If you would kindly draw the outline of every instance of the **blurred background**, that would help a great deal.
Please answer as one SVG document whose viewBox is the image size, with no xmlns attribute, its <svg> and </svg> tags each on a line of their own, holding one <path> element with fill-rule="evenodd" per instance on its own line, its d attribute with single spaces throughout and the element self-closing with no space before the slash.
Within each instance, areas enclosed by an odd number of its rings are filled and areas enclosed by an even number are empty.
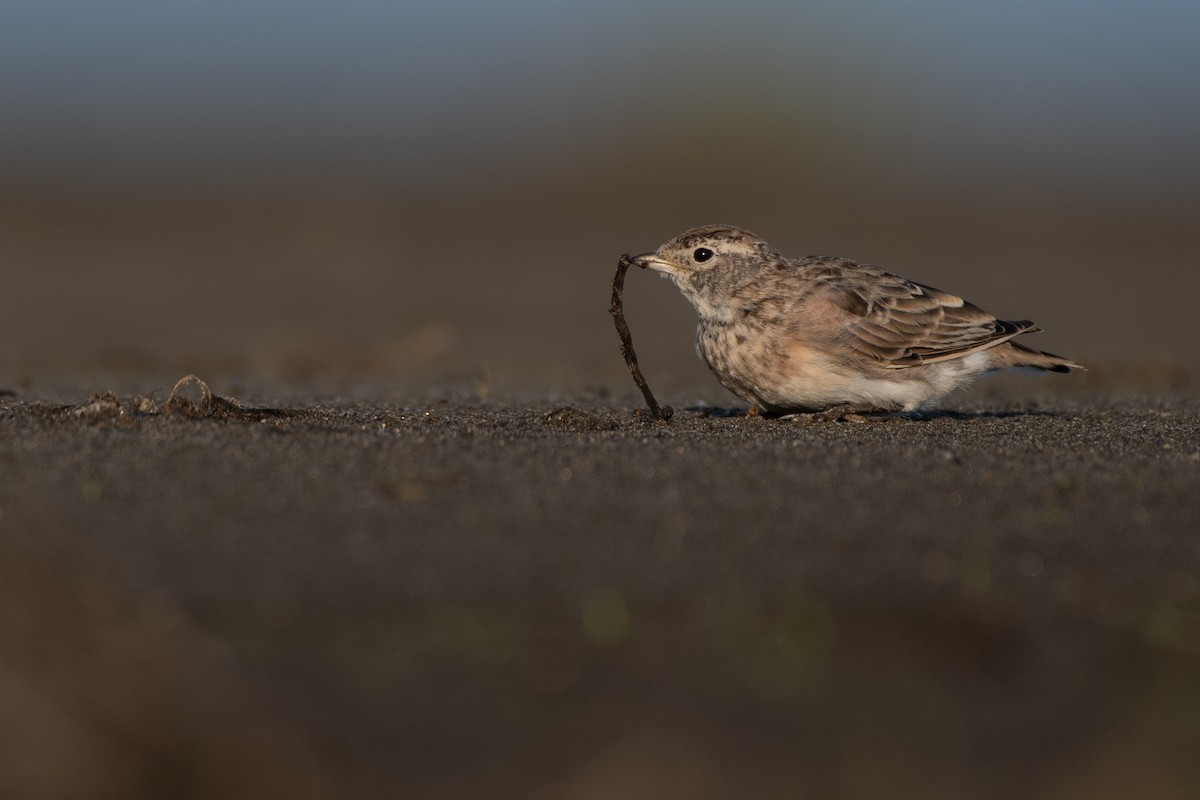
<svg viewBox="0 0 1200 800">
<path fill-rule="evenodd" d="M 1188 2 L 758 2 L 353 2 L 81 2 L 6 0 L 0 33 L 0 241 L 0 383 L 33 387 L 89 372 L 232 374 L 315 382 L 466 379 L 489 385 L 569 388 L 628 384 L 607 313 L 610 278 L 621 251 L 643 252 L 694 225 L 725 221 L 754 230 L 787 255 L 836 254 L 863 260 L 965 296 L 1002 316 L 1034 319 L 1047 330 L 1035 343 L 1094 365 L 1091 375 L 1164 381 L 1196 365 L 1193 300 L 1200 291 L 1200 147 L 1200 8 Z M 728 400 L 692 354 L 692 311 L 670 285 L 634 274 L 627 290 L 630 322 L 648 372 L 659 385 L 695 385 Z"/>
</svg>

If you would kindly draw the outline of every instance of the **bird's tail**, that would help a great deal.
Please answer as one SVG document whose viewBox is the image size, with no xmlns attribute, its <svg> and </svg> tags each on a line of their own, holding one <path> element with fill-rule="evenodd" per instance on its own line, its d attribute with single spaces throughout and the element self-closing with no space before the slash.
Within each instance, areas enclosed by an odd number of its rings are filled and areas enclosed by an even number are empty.
<svg viewBox="0 0 1200 800">
<path fill-rule="evenodd" d="M 1083 366 L 1063 357 L 1046 352 L 1033 349 L 1011 341 L 995 349 L 994 366 L 1021 368 L 1031 368 L 1060 373 L 1069 373 L 1074 369 L 1085 370 Z M 997 360 L 1003 362 L 997 364 Z"/>
</svg>

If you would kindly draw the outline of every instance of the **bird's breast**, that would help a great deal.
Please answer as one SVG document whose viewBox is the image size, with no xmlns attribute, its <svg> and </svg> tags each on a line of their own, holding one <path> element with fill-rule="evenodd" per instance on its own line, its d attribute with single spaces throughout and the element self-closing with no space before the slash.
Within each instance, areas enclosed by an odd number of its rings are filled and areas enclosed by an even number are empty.
<svg viewBox="0 0 1200 800">
<path fill-rule="evenodd" d="M 764 326 L 749 322 L 735 320 L 727 322 L 701 322 L 697 332 L 697 347 L 702 357 L 719 381 L 732 392 L 747 401 L 765 407 L 773 406 L 774 388 L 779 386 L 787 369 L 786 344 L 777 333 Z"/>
</svg>

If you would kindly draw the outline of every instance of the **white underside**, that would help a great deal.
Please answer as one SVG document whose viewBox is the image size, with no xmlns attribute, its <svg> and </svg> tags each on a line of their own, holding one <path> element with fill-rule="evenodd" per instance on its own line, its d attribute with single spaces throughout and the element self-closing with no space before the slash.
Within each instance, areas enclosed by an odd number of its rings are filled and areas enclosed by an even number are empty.
<svg viewBox="0 0 1200 800">
<path fill-rule="evenodd" d="M 987 351 L 980 351 L 958 359 L 912 368 L 921 372 L 906 375 L 907 370 L 897 370 L 897 374 L 881 378 L 870 377 L 854 370 L 826 365 L 788 379 L 762 395 L 767 405 L 783 407 L 821 408 L 844 404 L 869 408 L 887 408 L 914 411 L 964 385 L 990 369 L 991 357 Z"/>
</svg>

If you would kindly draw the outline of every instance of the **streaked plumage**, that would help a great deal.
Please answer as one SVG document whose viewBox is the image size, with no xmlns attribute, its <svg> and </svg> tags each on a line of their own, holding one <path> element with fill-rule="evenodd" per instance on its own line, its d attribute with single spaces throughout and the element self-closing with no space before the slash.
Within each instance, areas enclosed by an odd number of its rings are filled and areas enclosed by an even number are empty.
<svg viewBox="0 0 1200 800">
<path fill-rule="evenodd" d="M 1069 360 L 1009 341 L 1019 335 L 1039 330 L 1030 321 L 1003 321 L 956 296 L 847 259 L 819 256 L 788 260 L 755 235 L 734 226 L 715 225 L 692 229 L 633 262 L 671 278 L 700 314 L 696 341 L 701 355 L 723 385 L 743 399 L 769 412 L 819 410 L 843 405 L 860 409 L 917 410 L 985 372 L 1012 367 L 1027 367 L 1063 373 L 1081 367 Z"/>
</svg>

